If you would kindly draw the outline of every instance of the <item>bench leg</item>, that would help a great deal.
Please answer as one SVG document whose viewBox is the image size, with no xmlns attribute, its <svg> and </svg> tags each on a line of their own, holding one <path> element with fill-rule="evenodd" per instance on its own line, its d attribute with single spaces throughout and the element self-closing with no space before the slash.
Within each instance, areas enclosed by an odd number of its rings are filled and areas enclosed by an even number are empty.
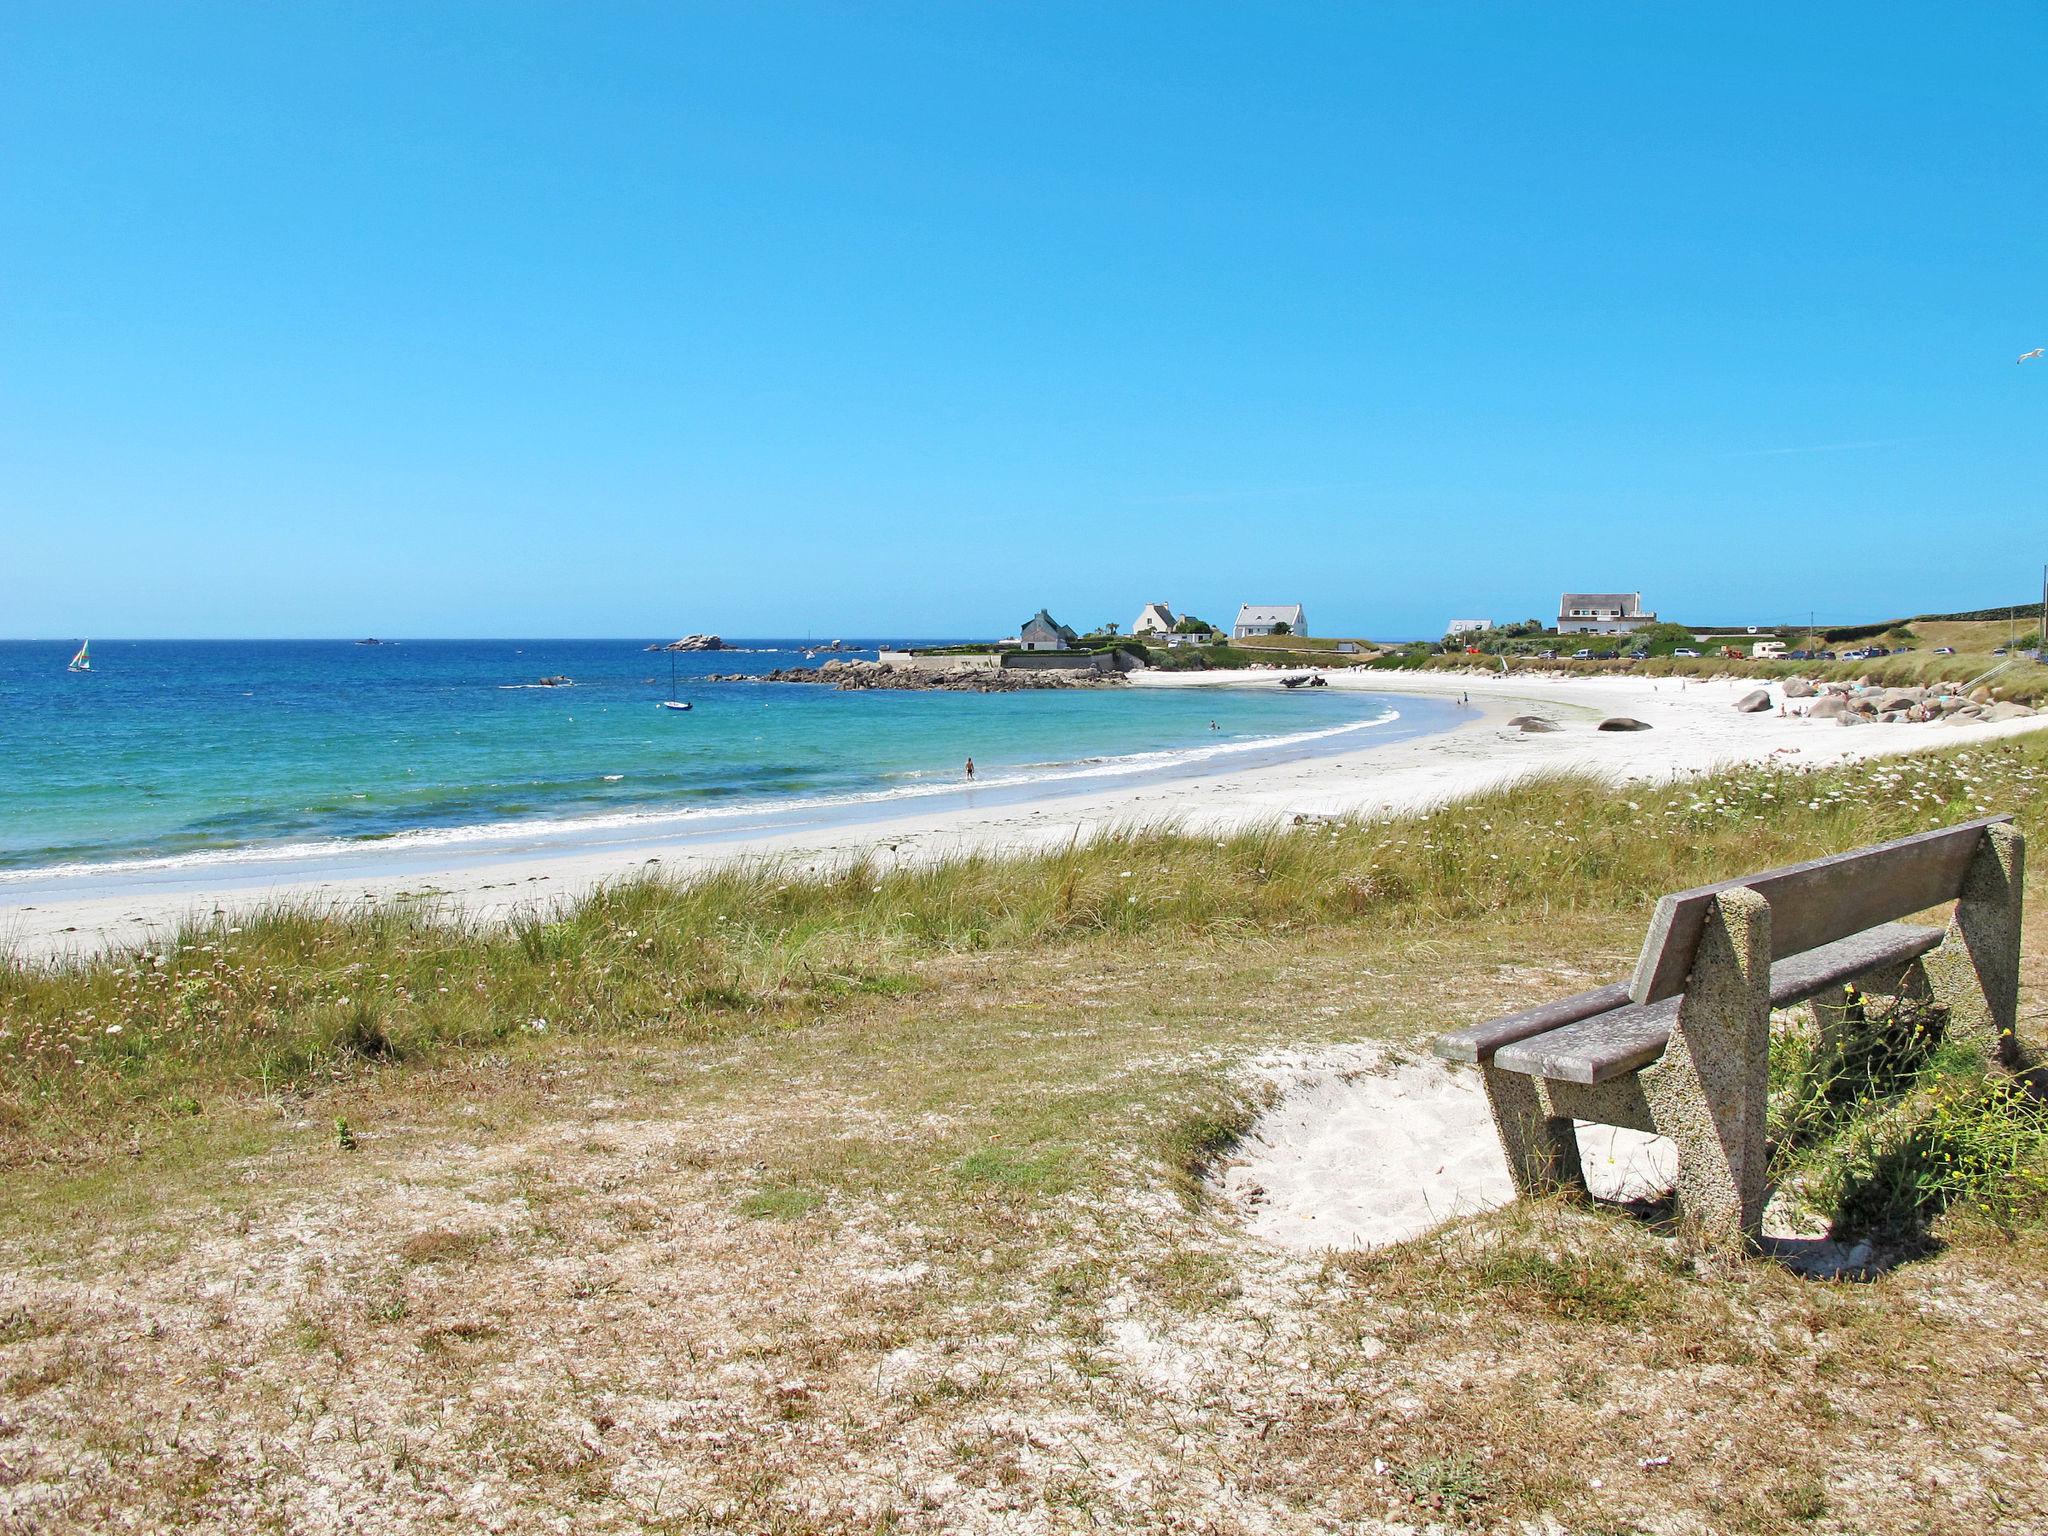
<svg viewBox="0 0 2048 1536">
<path fill-rule="evenodd" d="M 1769 1038 L 1771 942 L 1769 904 L 1754 892 L 1738 887 L 1720 896 L 1708 913 L 1673 1034 L 1662 1060 L 1640 1073 L 1657 1131 L 1675 1141 L 1678 1152 L 1678 1202 L 1681 1214 L 1707 1241 L 1736 1243 L 1759 1233 L 1766 1192 L 1765 1127 Z"/>
<path fill-rule="evenodd" d="M 1574 1120 L 1549 1114 L 1536 1079 L 1527 1075 L 1498 1069 L 1489 1063 L 1481 1066 L 1484 1088 L 1517 1194 L 1536 1194 L 1567 1187 L 1584 1187 Z"/>
<path fill-rule="evenodd" d="M 1992 1061 L 2011 1068 L 2017 1060 L 2016 1020 L 2025 840 L 2010 825 L 1994 825 L 1987 830 L 1966 872 L 1954 917 L 1942 944 L 1922 961 L 1934 1000 L 1949 1008 L 1949 1034 L 1978 1043 Z"/>
</svg>

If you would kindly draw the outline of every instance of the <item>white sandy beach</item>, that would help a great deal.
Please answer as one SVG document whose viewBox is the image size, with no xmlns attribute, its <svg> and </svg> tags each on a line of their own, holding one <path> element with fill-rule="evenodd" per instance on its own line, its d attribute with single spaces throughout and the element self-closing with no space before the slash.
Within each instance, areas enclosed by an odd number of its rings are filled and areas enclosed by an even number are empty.
<svg viewBox="0 0 2048 1536">
<path fill-rule="evenodd" d="M 1812 765 L 1989 740 L 2048 726 L 2048 716 L 1999 724 L 1841 726 L 1776 713 L 1742 714 L 1731 707 L 1756 681 L 1331 672 L 1330 686 L 1390 694 L 1471 695 L 1471 720 L 1455 730 L 1380 746 L 1355 746 L 1311 759 L 1026 801 L 992 795 L 979 807 L 971 793 L 944 806 L 908 807 L 883 819 L 706 838 L 656 831 L 591 849 L 551 845 L 541 829 L 483 854 L 459 844 L 399 853 L 370 846 L 343 866 L 251 859 L 111 876 L 102 873 L 0 884 L 0 945 L 36 961 L 144 940 L 190 918 L 233 915 L 281 901 L 342 906 L 368 901 L 427 900 L 485 921 L 576 897 L 607 880 L 655 870 L 680 876 L 737 858 L 770 858 L 813 869 L 870 857 L 901 864 L 977 850 L 1014 851 L 1046 847 L 1120 825 L 1174 823 L 1194 829 L 1230 828 L 1301 815 L 1372 815 L 1406 811 L 1545 772 L 1590 772 L 1652 781 L 1770 757 Z M 1272 673 L 1146 673 L 1132 679 L 1133 687 L 1277 687 Z M 1524 712 L 1546 715 L 1563 729 L 1528 735 L 1506 723 Z M 1599 732 L 1600 718 L 1629 715 L 1652 727 L 1638 733 Z"/>
</svg>

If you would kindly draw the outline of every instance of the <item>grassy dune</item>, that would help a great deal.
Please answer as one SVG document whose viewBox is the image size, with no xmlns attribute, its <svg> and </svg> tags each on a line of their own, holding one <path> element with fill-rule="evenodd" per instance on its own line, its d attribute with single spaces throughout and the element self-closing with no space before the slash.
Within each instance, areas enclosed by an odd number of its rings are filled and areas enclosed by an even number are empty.
<svg viewBox="0 0 2048 1536">
<path fill-rule="evenodd" d="M 1199 1178 L 1253 1110 L 1238 1065 L 1264 1051 L 1366 1039 L 1404 1049 L 1442 1027 L 1619 975 L 1663 889 L 2003 809 L 2039 838 L 2048 744 L 2037 739 L 1816 773 L 1756 771 L 1665 786 L 1540 782 L 1400 822 L 1297 825 L 1219 840 L 1146 832 L 1047 855 L 806 880 L 755 867 L 688 886 L 624 885 L 547 922 L 480 930 L 412 910 L 270 914 L 80 966 L 0 972 L 0 1528 L 767 1530 L 1320 1530 L 1428 1520 L 1479 1529 L 1980 1531 L 2037 1528 L 2047 1484 L 2038 1342 L 2048 1324 L 2048 1242 L 2031 1199 L 1937 1199 L 1909 1261 L 1872 1286 L 1822 1286 L 1760 1261 L 1693 1257 L 1652 1225 L 1573 1205 L 1526 1205 L 1376 1256 L 1287 1257 L 1243 1238 Z M 1859 1191 L 1906 1136 L 2026 1129 L 1955 1095 L 1982 1078 L 1903 1042 L 1887 1076 L 1787 1033 L 1779 1109 L 1808 1175 Z M 2048 924 L 2034 877 L 2022 1028 L 2040 1030 Z M 2021 1135 L 1994 1192 L 2032 1189 L 2039 1150 Z"/>
</svg>

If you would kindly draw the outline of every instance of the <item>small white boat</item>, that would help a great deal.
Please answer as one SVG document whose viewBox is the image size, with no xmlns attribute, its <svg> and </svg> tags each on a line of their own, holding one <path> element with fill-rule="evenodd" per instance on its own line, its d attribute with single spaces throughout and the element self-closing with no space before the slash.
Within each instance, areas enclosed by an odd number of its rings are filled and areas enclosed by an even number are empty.
<svg viewBox="0 0 2048 1536">
<path fill-rule="evenodd" d="M 676 661 L 673 652 L 671 658 L 671 685 L 669 698 L 660 702 L 659 708 L 675 711 L 690 711 L 694 705 L 687 701 L 680 701 L 675 697 L 676 689 Z"/>
<path fill-rule="evenodd" d="M 70 662 L 67 668 L 68 672 L 76 673 L 89 672 L 91 668 L 89 652 L 89 641 L 82 643 L 79 649 Z"/>
</svg>

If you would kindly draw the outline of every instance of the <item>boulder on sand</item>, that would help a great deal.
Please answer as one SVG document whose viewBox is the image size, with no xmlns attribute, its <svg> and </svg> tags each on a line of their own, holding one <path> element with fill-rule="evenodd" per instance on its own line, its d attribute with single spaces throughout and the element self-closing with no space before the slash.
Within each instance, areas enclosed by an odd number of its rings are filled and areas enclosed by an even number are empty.
<svg viewBox="0 0 2048 1536">
<path fill-rule="evenodd" d="M 2031 707 L 2014 702 L 1999 702 L 1991 705 L 1983 711 L 1982 719 L 1988 723 L 1995 723 L 2032 717 L 2038 712 Z"/>
<path fill-rule="evenodd" d="M 1734 708 L 1740 712 L 1751 713 L 1767 711 L 1771 706 L 1771 699 L 1768 691 L 1760 689 L 1751 691 L 1735 702 Z"/>
<path fill-rule="evenodd" d="M 1603 731 L 1640 731 L 1652 729 L 1647 723 L 1628 717 L 1611 717 L 1601 721 L 1596 729 Z"/>
<path fill-rule="evenodd" d="M 1843 695 L 1830 693 L 1817 699 L 1808 709 L 1808 718 L 1821 719 L 1829 719 L 1842 718 L 1850 712 L 1849 702 Z"/>
<path fill-rule="evenodd" d="M 1561 727 L 1557 722 L 1544 717 L 1528 715 L 1511 718 L 1507 723 L 1509 727 L 1518 729 L 1526 733 L 1543 733 L 1560 731 Z"/>
<path fill-rule="evenodd" d="M 1913 688 L 1888 690 L 1881 697 L 1878 705 L 1880 712 L 1905 711 L 1925 701 L 1925 690 Z"/>
<path fill-rule="evenodd" d="M 1814 696 L 1817 690 L 1813 684 L 1804 678 L 1794 677 L 1783 681 L 1782 692 L 1787 699 L 1800 699 Z"/>
</svg>

